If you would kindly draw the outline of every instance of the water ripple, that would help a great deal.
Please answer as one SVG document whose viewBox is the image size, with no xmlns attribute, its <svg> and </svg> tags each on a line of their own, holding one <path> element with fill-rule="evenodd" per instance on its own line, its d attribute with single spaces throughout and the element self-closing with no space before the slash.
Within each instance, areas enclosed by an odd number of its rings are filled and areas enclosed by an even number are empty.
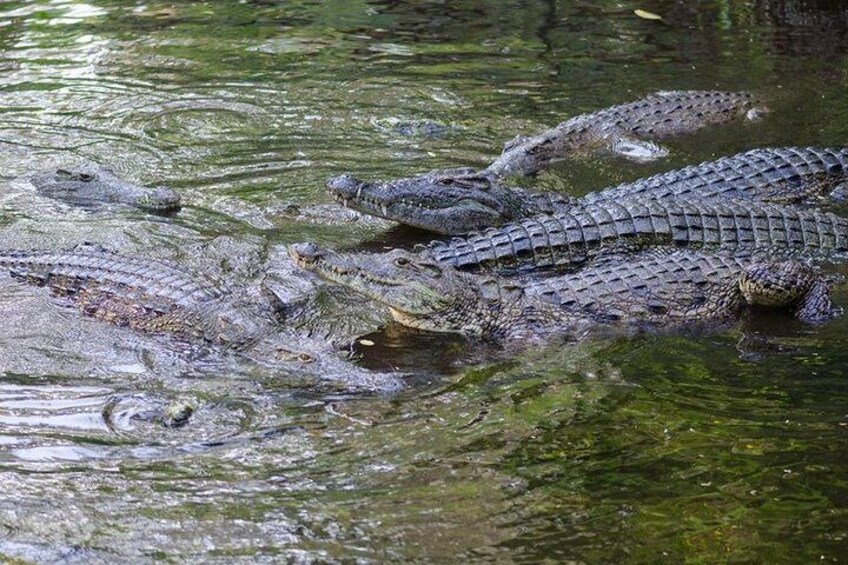
<svg viewBox="0 0 848 565">
<path fill-rule="evenodd" d="M 339 561 L 757 562 L 787 555 L 804 562 L 838 561 L 845 544 L 846 317 L 815 329 L 747 323 L 714 336 L 621 336 L 523 351 L 386 326 L 355 346 L 362 366 L 413 371 L 402 390 L 375 394 L 319 386 L 300 370 L 276 371 L 225 352 L 199 350 L 88 319 L 62 300 L 2 276 L 0 318 L 0 561 Z M 322 192 L 324 179 L 348 170 L 367 178 L 401 177 L 436 168 L 485 165 L 511 137 L 547 128 L 571 116 L 637 98 L 653 90 L 684 88 L 752 89 L 766 95 L 786 93 L 765 123 L 669 141 L 674 156 L 652 172 L 762 145 L 845 143 L 845 9 L 832 2 L 654 2 L 663 22 L 638 19 L 633 3 L 499 2 L 94 2 L 35 0 L 4 2 L 0 12 L 0 246 L 67 248 L 88 239 L 120 252 L 169 260 L 239 282 L 268 274 L 268 290 L 305 308 L 286 321 L 333 340 L 384 322 L 382 309 L 317 284 L 286 261 L 284 243 L 309 239 L 338 247 L 378 249 L 421 238 L 413 231 L 343 218 Z M 85 162 L 104 164 L 137 183 L 170 185 L 184 193 L 186 208 L 175 218 L 153 218 L 132 209 L 83 210 L 38 197 L 24 177 L 35 170 Z M 614 160 L 594 158 L 569 163 L 526 184 L 571 193 L 643 176 L 647 169 Z M 744 331 L 764 338 L 737 345 Z"/>
</svg>

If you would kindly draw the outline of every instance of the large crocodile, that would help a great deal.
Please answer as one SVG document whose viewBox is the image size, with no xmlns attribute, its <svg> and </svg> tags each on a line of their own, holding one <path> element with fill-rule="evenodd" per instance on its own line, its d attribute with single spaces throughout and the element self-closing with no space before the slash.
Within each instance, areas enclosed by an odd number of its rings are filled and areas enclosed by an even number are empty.
<svg viewBox="0 0 848 565">
<path fill-rule="evenodd" d="M 754 251 L 779 256 L 829 254 L 848 250 L 848 220 L 831 213 L 737 200 L 635 199 L 592 203 L 570 208 L 567 212 L 537 216 L 499 228 L 493 228 L 446 242 L 434 242 L 422 251 L 441 263 L 467 270 L 525 271 L 555 267 L 567 268 L 584 262 L 594 256 L 633 251 L 656 246 L 695 247 L 729 251 Z"/>
<path fill-rule="evenodd" d="M 234 289 L 212 278 L 164 261 L 120 255 L 95 246 L 83 245 L 68 251 L 0 250 L 0 264 L 15 278 L 50 289 L 53 294 L 64 298 L 87 315 L 144 332 L 167 335 L 189 345 L 207 343 L 232 351 L 270 368 L 285 368 L 295 372 L 356 386 L 385 389 L 398 387 L 397 376 L 365 371 L 345 361 L 325 342 L 313 339 L 285 327 L 281 319 L 282 305 L 278 303 L 275 295 L 260 284 Z"/>
<path fill-rule="evenodd" d="M 728 319 L 746 304 L 788 308 L 799 318 L 809 322 L 824 321 L 840 311 L 831 304 L 827 284 L 811 267 L 795 261 L 761 262 L 748 258 L 686 250 L 654 251 L 634 256 L 615 266 L 597 266 L 555 278 L 522 281 L 492 278 L 465 273 L 403 250 L 394 250 L 388 254 L 336 253 L 311 244 L 295 244 L 288 249 L 298 265 L 330 281 L 344 285 L 388 307 L 393 318 L 404 325 L 432 331 L 455 332 L 490 338 L 537 337 L 544 334 L 573 331 L 587 323 L 615 322 L 669 325 Z"/>
<path fill-rule="evenodd" d="M 74 204 L 91 206 L 106 203 L 120 203 L 159 213 L 170 213 L 179 210 L 181 201 L 180 195 L 168 187 L 147 188 L 121 179 L 108 170 L 103 168 L 89 165 L 71 169 L 58 169 L 37 173 L 28 178 L 39 194 Z"/>
<path fill-rule="evenodd" d="M 506 143 L 503 153 L 485 170 L 501 177 L 511 175 L 532 175 L 555 162 L 588 150 L 603 148 L 639 160 L 650 160 L 664 156 L 668 151 L 648 140 L 661 139 L 675 135 L 691 133 L 710 125 L 724 123 L 741 118 L 754 119 L 763 112 L 753 94 L 743 92 L 697 91 L 668 91 L 655 93 L 636 101 L 577 116 L 539 134 L 529 137 L 519 136 Z"/>
<path fill-rule="evenodd" d="M 467 168 L 436 171 L 417 176 L 384 182 L 361 181 L 349 174 L 329 179 L 326 184 L 327 193 L 346 207 L 441 234 L 458 235 L 515 221 L 535 215 L 565 212 L 577 204 L 616 200 L 638 196 L 656 198 L 679 197 L 706 199 L 728 197 L 778 203 L 794 203 L 816 198 L 844 183 L 848 174 L 848 148 L 785 147 L 757 149 L 623 184 L 577 198 L 549 192 L 534 193 L 504 184 L 496 175 Z"/>
</svg>

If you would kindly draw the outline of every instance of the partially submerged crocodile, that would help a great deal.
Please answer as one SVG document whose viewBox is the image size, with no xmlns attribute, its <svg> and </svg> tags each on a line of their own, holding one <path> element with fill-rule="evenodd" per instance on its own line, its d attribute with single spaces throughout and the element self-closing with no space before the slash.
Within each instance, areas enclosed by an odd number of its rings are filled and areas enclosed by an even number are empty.
<svg viewBox="0 0 848 565">
<path fill-rule="evenodd" d="M 209 343 L 237 353 L 269 368 L 282 368 L 350 385 L 381 389 L 398 387 L 396 376 L 365 371 L 345 361 L 326 343 L 286 329 L 280 317 L 282 309 L 274 294 L 261 286 L 233 289 L 211 278 L 163 261 L 125 256 L 93 246 L 83 245 L 70 251 L 0 250 L 0 264 L 15 278 L 49 289 L 54 294 L 65 298 L 87 315 L 144 332 L 166 335 L 186 343 Z"/>
<path fill-rule="evenodd" d="M 288 249 L 298 265 L 332 282 L 344 285 L 388 307 L 393 318 L 404 325 L 432 331 L 454 332 L 490 338 L 536 337 L 546 334 L 573 331 L 585 324 L 618 322 L 669 325 L 729 319 L 747 304 L 790 309 L 801 321 L 816 322 L 825 320 L 840 312 L 830 301 L 827 285 L 811 267 L 795 261 L 760 262 L 750 258 L 683 250 L 643 253 L 614 266 L 597 266 L 559 277 L 524 281 L 499 279 L 468 274 L 403 250 L 394 250 L 386 254 L 336 253 L 311 244 L 295 244 Z"/>
<path fill-rule="evenodd" d="M 822 255 L 848 250 L 848 220 L 831 213 L 737 200 L 632 199 L 615 202 L 605 201 L 572 207 L 566 212 L 540 216 L 444 242 L 434 242 L 422 251 L 438 262 L 467 270 L 524 271 L 555 267 L 573 267 L 593 257 L 662 246 L 707 248 L 717 250 L 767 253 L 773 256 Z"/>
<path fill-rule="evenodd" d="M 107 203 L 120 203 L 159 213 L 170 213 L 179 210 L 181 203 L 180 195 L 168 187 L 147 188 L 121 179 L 107 169 L 91 166 L 84 166 L 73 169 L 57 169 L 34 174 L 28 179 L 38 192 L 45 196 L 74 204 L 91 206 Z"/>
<path fill-rule="evenodd" d="M 329 179 L 326 184 L 327 193 L 344 206 L 366 213 L 442 234 L 458 235 L 519 220 L 540 214 L 566 212 L 576 205 L 638 197 L 660 198 L 679 197 L 703 199 L 732 198 L 777 203 L 796 203 L 810 200 L 834 190 L 848 179 L 848 148 L 785 147 L 757 149 L 623 184 L 577 198 L 549 192 L 535 193 L 506 185 L 495 175 L 466 168 L 430 172 L 422 175 L 383 182 L 361 181 L 349 174 Z"/>
<path fill-rule="evenodd" d="M 642 161 L 656 159 L 666 155 L 667 151 L 651 141 L 681 134 L 691 133 L 710 125 L 724 123 L 741 118 L 756 119 L 763 110 L 753 95 L 745 92 L 693 91 L 667 91 L 655 93 L 636 101 L 577 116 L 539 134 L 529 137 L 519 136 L 506 143 L 503 152 L 485 171 L 498 176 L 521 175 L 533 175 L 556 161 L 566 159 L 578 153 L 600 148 L 605 148 L 621 155 Z"/>
</svg>

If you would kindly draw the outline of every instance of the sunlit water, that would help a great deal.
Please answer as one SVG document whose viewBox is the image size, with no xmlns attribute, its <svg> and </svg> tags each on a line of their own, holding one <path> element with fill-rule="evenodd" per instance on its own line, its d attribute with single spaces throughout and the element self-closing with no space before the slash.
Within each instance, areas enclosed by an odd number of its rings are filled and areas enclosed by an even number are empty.
<svg viewBox="0 0 848 565">
<path fill-rule="evenodd" d="M 0 559 L 77 562 L 170 560 L 365 561 L 783 562 L 844 561 L 848 546 L 848 318 L 811 329 L 782 316 L 753 316 L 710 334 L 606 336 L 523 351 L 499 351 L 465 340 L 382 327 L 368 304 L 337 297 L 335 319 L 368 317 L 370 341 L 356 345 L 360 366 L 403 375 L 403 389 L 369 393 L 264 370 L 232 355 L 197 360 L 166 341 L 83 317 L 44 292 L 4 278 L 0 302 Z M 545 174 L 527 184 L 576 193 L 758 146 L 848 143 L 848 13 L 836 2 L 387 2 L 126 2 L 54 0 L 0 4 L 0 238 L 4 247 L 68 247 L 89 240 L 123 252 L 170 259 L 225 277 L 246 277 L 280 245 L 307 239 L 338 247 L 378 248 L 420 240 L 423 234 L 336 211 L 323 194 L 323 179 L 348 170 L 367 178 L 397 177 L 441 167 L 485 165 L 515 134 L 536 132 L 569 116 L 669 89 L 751 89 L 769 98 L 772 113 L 761 123 L 719 128 L 672 141 L 670 159 L 648 166 L 595 157 Z M 83 210 L 38 197 L 22 176 L 40 169 L 95 161 L 134 181 L 176 187 L 189 205 L 173 219 L 125 209 Z M 288 266 L 278 264 L 287 293 L 312 288 Z M 187 423 L 166 423 L 185 404 L 194 409 Z M 636 17 L 636 7 L 664 16 L 660 22 Z M 848 307 L 848 294 L 838 289 L 835 300 Z"/>
</svg>

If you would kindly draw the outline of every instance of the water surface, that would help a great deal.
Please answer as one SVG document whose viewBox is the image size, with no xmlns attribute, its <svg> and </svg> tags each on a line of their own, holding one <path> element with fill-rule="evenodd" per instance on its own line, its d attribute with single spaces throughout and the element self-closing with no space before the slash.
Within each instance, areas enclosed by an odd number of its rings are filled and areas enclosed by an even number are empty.
<svg viewBox="0 0 848 565">
<path fill-rule="evenodd" d="M 607 562 L 842 562 L 848 546 L 848 386 L 848 318 L 811 329 L 782 316 L 751 315 L 739 324 L 707 334 L 603 336 L 507 354 L 458 338 L 410 332 L 390 325 L 368 334 L 374 346 L 357 345 L 360 366 L 406 374 L 402 391 L 350 391 L 258 367 L 231 356 L 200 364 L 166 341 L 84 318 L 42 291 L 4 279 L 0 302 L 0 559 L 39 562 L 181 561 L 185 560 Z M 367 178 L 404 176 L 436 168 L 486 165 L 515 134 L 536 132 L 573 115 L 669 89 L 751 89 L 768 98 L 772 112 L 760 123 L 719 128 L 669 142 L 671 158 L 648 166 L 594 156 L 524 182 L 535 187 L 580 193 L 687 164 L 767 145 L 844 145 L 848 139 L 848 10 L 830 1 L 679 2 L 465 1 L 134 2 L 6 1 L 0 7 L 0 218 L 2 246 L 68 247 L 89 240 L 123 252 L 170 259 L 227 277 L 246 277 L 277 246 L 306 239 L 344 248 L 376 247 L 419 240 L 423 234 L 336 211 L 322 192 L 325 178 L 348 171 Z M 142 184 L 167 184 L 182 192 L 188 205 L 175 219 L 125 209 L 84 210 L 41 199 L 21 176 L 39 169 L 94 161 Z M 125 407 L 181 405 L 196 407 L 188 425 L 172 427 L 129 417 Z M 328 307 L 365 317 L 374 307 L 338 297 Z M 637 18 L 636 8 L 663 15 L 660 22 Z M 848 294 L 838 289 L 835 300 L 848 307 Z"/>
</svg>

